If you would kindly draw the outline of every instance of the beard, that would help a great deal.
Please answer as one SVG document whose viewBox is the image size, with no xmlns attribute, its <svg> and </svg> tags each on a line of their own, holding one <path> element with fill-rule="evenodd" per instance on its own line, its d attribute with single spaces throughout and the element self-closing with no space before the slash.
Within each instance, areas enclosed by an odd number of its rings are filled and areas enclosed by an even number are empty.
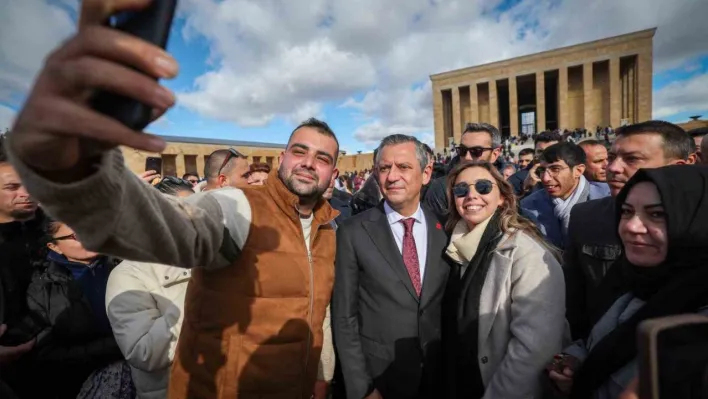
<svg viewBox="0 0 708 399">
<path fill-rule="evenodd" d="M 328 187 L 320 187 L 318 176 L 314 172 L 304 168 L 296 168 L 291 171 L 289 176 L 285 176 L 287 172 L 281 167 L 278 172 L 280 180 L 287 186 L 288 190 L 298 196 L 301 202 L 315 202 L 321 198 Z M 310 185 L 297 180 L 295 174 L 296 173 L 311 175 L 314 184 Z"/>
<path fill-rule="evenodd" d="M 37 210 L 35 207 L 34 209 L 30 210 L 13 210 L 10 212 L 10 216 L 14 219 L 20 221 L 25 221 L 34 218 Z"/>
</svg>

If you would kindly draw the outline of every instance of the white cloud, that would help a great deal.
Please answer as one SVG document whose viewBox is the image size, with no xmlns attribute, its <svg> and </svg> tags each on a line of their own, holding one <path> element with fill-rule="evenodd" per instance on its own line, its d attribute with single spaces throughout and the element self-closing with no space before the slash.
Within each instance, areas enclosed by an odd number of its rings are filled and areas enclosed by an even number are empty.
<svg viewBox="0 0 708 399">
<path fill-rule="evenodd" d="M 671 83 L 654 93 L 654 98 L 653 117 L 659 119 L 668 117 L 681 112 L 703 112 L 708 109 L 708 74 L 696 76 L 690 79 Z"/>
<path fill-rule="evenodd" d="M 11 127 L 14 121 L 16 113 L 14 110 L 4 105 L 0 104 L 0 132 L 3 132 Z"/>
<path fill-rule="evenodd" d="M 41 66 L 46 55 L 59 43 L 74 31 L 74 24 L 66 8 L 56 5 L 50 5 L 46 0 L 0 0 L 0 57 L 0 100 L 9 100 L 12 95 L 24 93 L 28 90 L 35 75 Z M 74 2 L 70 0 L 65 0 L 63 4 L 68 5 Z"/>
<path fill-rule="evenodd" d="M 692 0 L 667 1 L 663 0 L 522 0 L 509 10 L 494 10 L 500 0 L 181 0 L 179 15 L 186 20 L 183 35 L 187 40 L 196 37 L 206 38 L 211 52 L 207 59 L 189 61 L 205 64 L 210 70 L 196 79 L 192 88 L 179 94 L 180 104 L 204 116 L 237 123 L 242 126 L 263 126 L 278 118 L 294 123 L 313 115 L 323 115 L 326 104 L 338 105 L 360 123 L 351 134 L 370 148 L 388 133 L 410 133 L 428 141 L 433 129 L 429 75 L 451 69 L 480 64 L 657 26 L 654 54 L 656 72 L 689 65 L 700 55 L 706 53 L 708 2 Z M 74 30 L 70 15 L 78 4 L 77 0 L 0 0 L 0 101 L 26 91 L 47 52 Z M 670 85 L 655 94 L 656 116 L 701 105 L 694 78 L 691 82 Z"/>
<path fill-rule="evenodd" d="M 289 120 L 301 119 L 308 112 L 320 112 L 324 102 L 338 102 L 361 122 L 352 135 L 370 148 L 384 136 L 393 133 L 408 133 L 423 138 L 432 133 L 432 104 L 428 76 L 433 73 L 502 59 L 658 26 L 654 56 L 656 71 L 677 67 L 705 52 L 704 39 L 708 31 L 702 17 L 708 14 L 708 2 L 648 0 L 597 0 L 590 3 L 582 0 L 523 0 L 511 9 L 500 13 L 492 9 L 499 1 L 364 0 L 321 0 L 305 1 L 187 0 L 181 10 L 188 20 L 185 35 L 202 35 L 211 41 L 212 59 L 217 60 L 218 68 L 198 78 L 194 89 L 180 96 L 184 105 L 202 114 L 248 126 L 264 125 L 279 117 Z"/>
</svg>

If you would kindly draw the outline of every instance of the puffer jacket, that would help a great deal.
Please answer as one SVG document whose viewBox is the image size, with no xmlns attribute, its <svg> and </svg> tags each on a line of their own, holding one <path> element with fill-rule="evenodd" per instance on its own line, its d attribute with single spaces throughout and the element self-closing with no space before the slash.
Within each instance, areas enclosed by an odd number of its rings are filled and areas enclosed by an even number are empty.
<svg viewBox="0 0 708 399">
<path fill-rule="evenodd" d="M 98 313 L 103 308 L 90 300 L 86 290 L 94 290 L 102 296 L 109 274 L 115 264 L 114 260 L 101 257 L 89 266 L 69 262 L 60 255 L 50 251 L 50 255 L 42 268 L 35 273 L 29 286 L 27 296 L 29 310 L 42 322 L 44 329 L 38 334 L 36 344 L 28 359 L 33 365 L 34 376 L 41 376 L 41 383 L 34 384 L 32 396 L 22 395 L 27 397 L 48 398 L 75 398 L 84 382 L 92 372 L 109 364 L 123 359 L 106 319 L 105 314 Z M 72 273 L 70 267 L 84 267 L 90 269 L 83 273 L 90 273 L 77 280 Z"/>
<path fill-rule="evenodd" d="M 133 380 L 139 399 L 162 399 L 166 397 L 170 370 L 183 319 L 185 294 L 192 270 L 151 263 L 124 261 L 114 269 L 109 279 L 106 294 L 106 311 L 119 347 L 131 367 Z"/>
</svg>

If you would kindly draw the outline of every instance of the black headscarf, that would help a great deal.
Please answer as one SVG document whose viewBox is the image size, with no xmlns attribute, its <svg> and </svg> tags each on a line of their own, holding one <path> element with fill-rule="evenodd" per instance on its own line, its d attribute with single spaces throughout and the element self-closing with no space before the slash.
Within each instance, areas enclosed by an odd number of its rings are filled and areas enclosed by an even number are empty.
<svg viewBox="0 0 708 399">
<path fill-rule="evenodd" d="M 643 320 L 677 314 L 694 312 L 708 303 L 708 246 L 708 167 L 701 165 L 692 166 L 681 165 L 650 169 L 642 169 L 633 176 L 618 195 L 616 209 L 618 226 L 621 207 L 632 187 L 641 182 L 651 182 L 656 185 L 665 211 L 668 248 L 666 260 L 655 268 L 642 268 L 631 264 L 623 255 L 611 269 L 599 288 L 604 299 L 601 314 L 605 311 L 622 295 L 629 292 L 647 302 L 636 313 L 606 336 L 593 348 L 574 378 L 572 398 L 589 398 L 611 375 L 636 357 L 636 328 Z"/>
</svg>

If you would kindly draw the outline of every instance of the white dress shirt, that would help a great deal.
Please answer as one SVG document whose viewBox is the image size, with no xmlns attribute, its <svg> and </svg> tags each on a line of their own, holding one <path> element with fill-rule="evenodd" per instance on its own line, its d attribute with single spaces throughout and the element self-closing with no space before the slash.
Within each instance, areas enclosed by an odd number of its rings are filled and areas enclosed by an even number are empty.
<svg viewBox="0 0 708 399">
<path fill-rule="evenodd" d="M 427 249 L 427 223 L 422 208 L 418 204 L 418 210 L 409 217 L 415 219 L 413 226 L 413 236 L 416 246 L 420 270 L 421 284 L 424 280 L 424 275 L 426 263 Z M 401 215 L 390 207 L 386 201 L 384 201 L 384 208 L 387 219 L 389 223 L 396 243 L 401 254 L 403 250 L 403 240 L 405 232 L 405 227 L 401 221 L 408 218 Z"/>
</svg>

